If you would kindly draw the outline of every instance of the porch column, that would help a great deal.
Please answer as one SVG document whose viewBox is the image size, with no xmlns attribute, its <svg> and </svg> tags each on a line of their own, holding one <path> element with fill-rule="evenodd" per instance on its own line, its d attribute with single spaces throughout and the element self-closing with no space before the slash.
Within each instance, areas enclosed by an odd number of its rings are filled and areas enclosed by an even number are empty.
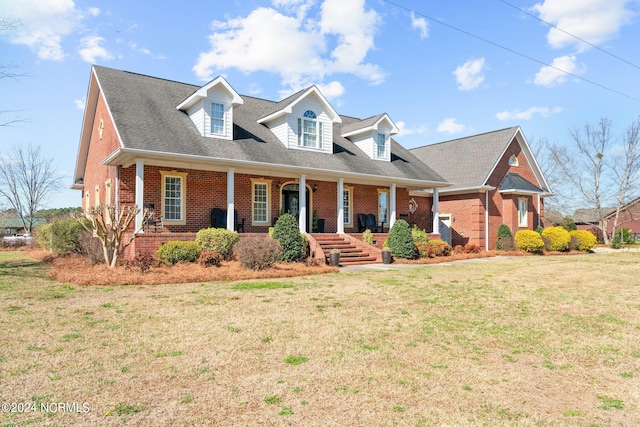
<svg viewBox="0 0 640 427">
<path fill-rule="evenodd" d="M 538 227 L 542 226 L 541 221 L 541 210 L 540 212 L 541 201 L 540 194 L 538 194 L 537 197 L 537 225 Z"/>
<path fill-rule="evenodd" d="M 135 203 L 137 208 L 140 209 L 136 216 L 135 221 L 135 230 L 141 230 L 143 225 L 144 205 L 144 160 L 136 160 L 136 175 L 135 198 Z"/>
<path fill-rule="evenodd" d="M 337 189 L 337 207 L 338 205 L 337 214 L 337 234 L 344 234 L 344 196 L 343 198 L 344 192 L 344 179 L 340 178 L 338 182 Z"/>
<path fill-rule="evenodd" d="M 306 175 L 302 174 L 299 181 L 299 229 L 301 233 L 306 233 L 307 216 L 306 197 Z"/>
<path fill-rule="evenodd" d="M 390 213 L 389 224 L 389 228 L 390 230 L 393 226 L 396 220 L 396 185 L 395 183 L 390 185 L 390 191 L 389 196 L 390 200 L 389 207 Z"/>
<path fill-rule="evenodd" d="M 489 191 L 486 191 L 485 194 L 485 250 L 488 251 L 489 249 Z"/>
<path fill-rule="evenodd" d="M 235 226 L 234 219 L 235 221 L 234 211 L 235 207 L 234 202 L 234 168 L 228 168 L 227 175 L 227 229 L 234 232 Z"/>
<path fill-rule="evenodd" d="M 433 188 L 433 201 L 432 205 L 433 215 L 433 233 L 440 233 L 439 230 L 439 192 L 437 188 Z"/>
</svg>

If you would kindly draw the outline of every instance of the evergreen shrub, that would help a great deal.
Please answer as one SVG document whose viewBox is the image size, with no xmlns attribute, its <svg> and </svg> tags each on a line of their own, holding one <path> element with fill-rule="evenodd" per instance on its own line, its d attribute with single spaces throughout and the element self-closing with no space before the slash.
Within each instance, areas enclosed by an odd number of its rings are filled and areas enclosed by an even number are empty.
<svg viewBox="0 0 640 427">
<path fill-rule="evenodd" d="M 415 242 L 425 242 L 429 240 L 427 233 L 425 230 L 421 229 L 414 225 L 411 229 L 411 234 L 414 241 Z"/>
<path fill-rule="evenodd" d="M 172 265 L 178 262 L 195 262 L 198 258 L 202 250 L 200 246 L 197 243 L 189 241 L 170 241 L 163 244 L 155 253 L 157 257 L 165 263 Z"/>
<path fill-rule="evenodd" d="M 278 219 L 274 228 L 273 238 L 278 241 L 281 247 L 281 254 L 278 261 L 287 262 L 297 262 L 301 260 L 303 256 L 304 244 L 303 239 L 300 233 L 297 219 L 292 215 L 284 212 Z"/>
<path fill-rule="evenodd" d="M 515 244 L 517 248 L 529 252 L 536 253 L 540 253 L 543 251 L 544 245 L 541 235 L 532 230 L 521 230 L 516 233 L 515 238 Z"/>
<path fill-rule="evenodd" d="M 498 238 L 496 244 L 496 249 L 501 250 L 513 250 L 513 236 L 509 227 L 505 224 L 501 224 L 498 229 L 497 234 Z"/>
<path fill-rule="evenodd" d="M 198 231 L 196 235 L 195 242 L 201 247 L 204 252 L 218 252 L 226 261 L 232 258 L 234 245 L 238 242 L 239 237 L 237 232 L 221 228 L 206 228 Z"/>
<path fill-rule="evenodd" d="M 408 223 L 404 220 L 400 219 L 395 222 L 388 234 L 387 244 L 394 258 L 414 259 L 415 255 L 415 245 L 411 230 Z"/>
<path fill-rule="evenodd" d="M 548 247 L 545 245 L 545 249 L 553 251 L 563 251 L 567 250 L 570 242 L 570 235 L 568 231 L 564 228 L 560 226 L 556 226 L 554 227 L 548 227 L 544 229 L 541 235 L 543 239 L 548 239 Z"/>
<path fill-rule="evenodd" d="M 597 242 L 597 238 L 594 234 L 587 230 L 574 230 L 570 232 L 570 237 L 577 239 L 578 243 L 577 246 L 577 250 L 582 251 L 588 251 L 594 248 Z"/>
<path fill-rule="evenodd" d="M 77 253 L 82 253 L 80 245 L 81 236 L 84 229 L 78 220 L 70 218 L 43 225 L 36 229 L 36 240 L 39 246 L 46 250 L 51 250 L 54 254 Z"/>
</svg>

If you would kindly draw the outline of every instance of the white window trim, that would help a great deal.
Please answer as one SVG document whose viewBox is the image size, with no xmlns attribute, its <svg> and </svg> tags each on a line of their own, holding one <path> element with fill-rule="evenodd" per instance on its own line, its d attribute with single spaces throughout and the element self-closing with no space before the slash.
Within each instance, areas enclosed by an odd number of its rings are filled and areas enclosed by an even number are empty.
<svg viewBox="0 0 640 427">
<path fill-rule="evenodd" d="M 251 178 L 251 218 L 252 226 L 270 226 L 271 202 L 271 186 L 272 180 Z M 256 184 L 266 184 L 266 194 L 267 198 L 266 205 L 266 217 L 265 221 L 256 221 L 254 209 L 255 209 L 255 192 Z"/>
<path fill-rule="evenodd" d="M 349 206 L 348 213 L 348 222 L 344 222 L 344 227 L 348 228 L 353 227 L 353 213 L 354 209 L 353 204 L 353 191 L 354 187 L 352 186 L 345 186 L 347 185 L 343 186 L 343 195 L 345 191 L 346 192 L 348 193 L 348 208 Z M 345 208 L 344 204 L 343 206 L 343 210 Z"/>
<path fill-rule="evenodd" d="M 319 150 L 324 150 L 323 139 L 323 123 L 317 114 L 311 110 L 305 110 L 302 116 L 297 119 L 298 128 L 297 131 L 297 146 L 302 149 Z M 317 143 L 313 146 L 304 145 L 304 138 L 305 134 L 304 130 L 306 121 L 313 122 L 315 123 L 315 141 Z M 315 119 L 304 116 L 307 111 L 311 111 L 316 117 Z"/>
<path fill-rule="evenodd" d="M 227 111 L 226 105 L 222 102 L 217 102 L 216 100 L 212 100 L 209 105 L 209 127 L 210 125 L 209 131 L 211 135 L 218 136 L 226 136 L 226 109 Z M 213 111 L 214 105 L 218 105 L 222 106 L 222 117 L 221 119 L 213 117 Z M 222 132 L 214 132 L 214 128 L 213 123 L 214 120 L 222 120 Z"/>
<path fill-rule="evenodd" d="M 372 157 L 377 160 L 387 160 L 389 156 L 388 155 L 389 151 L 390 137 L 388 134 L 381 133 L 377 133 L 374 140 L 373 148 L 374 152 Z M 379 145 L 378 142 L 381 135 L 384 139 L 384 147 L 382 155 L 379 155 L 379 151 L 378 149 Z"/>
<path fill-rule="evenodd" d="M 518 199 L 518 226 L 521 227 L 528 227 L 528 199 L 525 197 L 521 197 L 519 198 Z M 524 213 L 521 209 L 521 203 L 524 203 Z"/>
<path fill-rule="evenodd" d="M 188 174 L 185 172 L 179 172 L 175 171 L 160 171 L 161 177 L 161 204 L 163 223 L 166 225 L 186 225 L 186 204 L 187 182 L 186 178 Z M 180 219 L 178 220 L 166 218 L 165 200 L 166 182 L 166 177 L 178 178 L 181 180 L 180 215 Z"/>
<path fill-rule="evenodd" d="M 387 207 L 386 205 L 387 213 L 387 217 L 384 223 L 384 225 L 388 226 L 390 217 L 390 192 L 388 188 L 384 188 L 386 189 L 378 189 L 378 196 L 377 200 L 378 208 L 378 214 L 376 219 L 378 223 L 379 224 L 380 224 L 382 220 L 381 211 L 380 200 L 380 196 L 382 193 L 386 193 L 387 197 Z"/>
</svg>

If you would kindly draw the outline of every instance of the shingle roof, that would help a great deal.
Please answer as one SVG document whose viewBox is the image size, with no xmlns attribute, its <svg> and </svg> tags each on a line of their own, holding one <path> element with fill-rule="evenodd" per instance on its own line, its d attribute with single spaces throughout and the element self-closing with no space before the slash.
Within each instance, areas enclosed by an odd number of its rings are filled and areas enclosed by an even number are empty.
<svg viewBox="0 0 640 427">
<path fill-rule="evenodd" d="M 347 124 L 348 125 L 343 124 L 341 133 L 346 134 L 353 131 L 369 127 L 373 125 L 385 115 L 385 112 L 362 120 L 357 120 L 351 123 Z"/>
<path fill-rule="evenodd" d="M 359 119 L 341 116 L 343 123 L 333 123 L 333 154 L 287 149 L 267 127 L 256 122 L 270 113 L 283 104 L 243 95 L 244 104 L 234 108 L 234 142 L 201 136 L 186 113 L 177 110 L 176 106 L 199 88 L 193 85 L 97 66 L 93 67 L 112 114 L 124 148 L 136 149 L 180 155 L 199 156 L 204 158 L 223 159 L 262 163 L 274 166 L 285 165 L 318 170 L 355 173 L 385 177 L 446 183 L 445 179 L 439 175 L 399 144 L 392 140 L 391 147 L 391 162 L 374 161 L 349 140 L 341 136 L 341 126 L 348 126 Z"/>
<path fill-rule="evenodd" d="M 505 129 L 429 145 L 412 149 L 409 151 L 428 164 L 440 175 L 453 184 L 451 187 L 447 187 L 447 191 L 465 188 L 476 188 L 485 185 L 485 181 L 507 146 L 511 141 L 519 127 L 511 127 Z"/>
<path fill-rule="evenodd" d="M 594 208 L 586 208 L 584 209 L 576 209 L 572 217 L 575 223 L 580 224 L 594 224 L 598 223 L 599 219 L 599 214 L 598 209 Z M 603 217 L 607 216 L 617 208 L 613 207 L 608 207 L 606 208 L 601 208 L 600 211 Z"/>
<path fill-rule="evenodd" d="M 502 181 L 499 187 L 499 191 L 507 191 L 511 190 L 529 192 L 537 193 L 541 193 L 544 191 L 528 181 L 517 173 L 508 172 L 505 176 Z"/>
</svg>

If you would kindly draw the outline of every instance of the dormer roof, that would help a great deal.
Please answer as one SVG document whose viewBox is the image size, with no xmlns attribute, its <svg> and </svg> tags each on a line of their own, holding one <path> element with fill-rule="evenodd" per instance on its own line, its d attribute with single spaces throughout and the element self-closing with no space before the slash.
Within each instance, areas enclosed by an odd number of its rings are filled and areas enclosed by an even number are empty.
<svg viewBox="0 0 640 427">
<path fill-rule="evenodd" d="M 365 119 L 354 122 L 342 127 L 342 131 L 341 135 L 345 138 L 360 134 L 378 130 L 380 123 L 386 122 L 391 129 L 390 136 L 399 133 L 399 129 L 397 127 L 386 113 L 382 113 Z"/>
<path fill-rule="evenodd" d="M 221 86 L 232 96 L 232 105 L 243 105 L 243 99 L 222 76 L 219 76 L 198 89 L 183 101 L 175 107 L 179 110 L 186 110 L 193 105 L 199 102 L 203 99 L 207 97 L 209 91 L 217 86 Z"/>
<path fill-rule="evenodd" d="M 284 115 L 291 114 L 295 106 L 306 98 L 312 96 L 316 96 L 319 101 L 322 105 L 325 112 L 333 123 L 341 123 L 342 121 L 339 115 L 320 91 L 315 85 L 314 85 L 290 96 L 275 104 L 273 109 L 271 109 L 256 121 L 260 124 L 264 124 L 276 119 Z"/>
</svg>

